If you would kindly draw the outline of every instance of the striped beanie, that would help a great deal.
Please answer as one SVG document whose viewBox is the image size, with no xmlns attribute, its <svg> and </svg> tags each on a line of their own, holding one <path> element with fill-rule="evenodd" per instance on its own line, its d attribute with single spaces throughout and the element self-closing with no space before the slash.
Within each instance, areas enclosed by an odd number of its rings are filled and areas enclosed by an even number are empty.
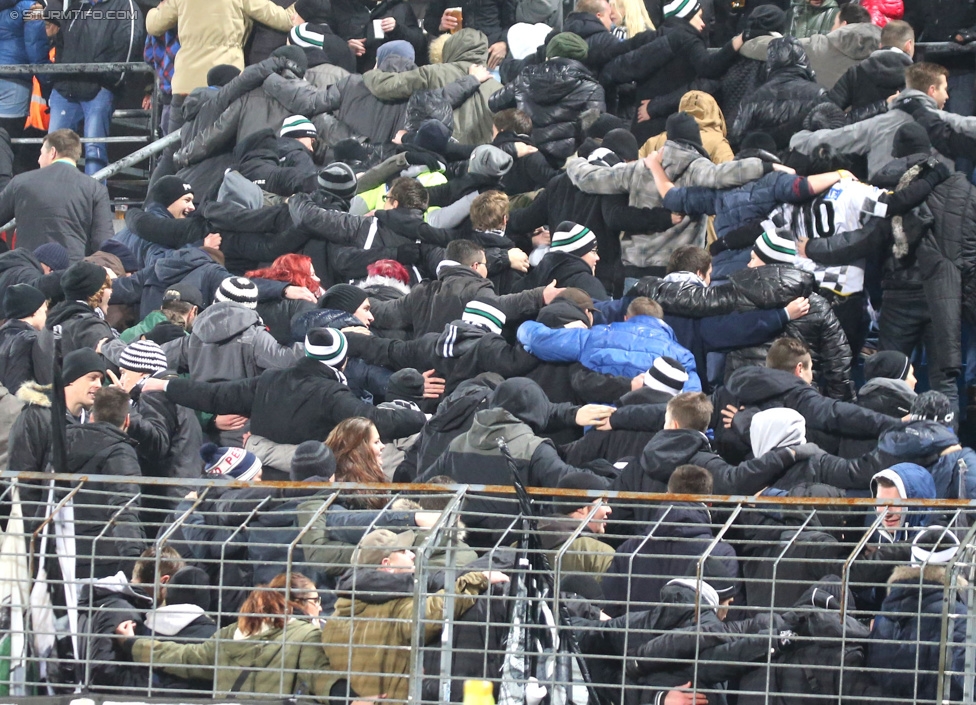
<svg viewBox="0 0 976 705">
<path fill-rule="evenodd" d="M 214 302 L 232 302 L 250 309 L 257 309 L 258 293 L 257 286 L 250 280 L 244 277 L 228 277 L 222 281 L 214 297 Z"/>
<path fill-rule="evenodd" d="M 589 228 L 570 221 L 562 221 L 552 235 L 550 250 L 558 252 L 564 252 L 581 256 L 595 249 L 597 245 L 596 237 Z"/>
<path fill-rule="evenodd" d="M 122 352 L 119 359 L 119 368 L 126 370 L 149 374 L 153 374 L 167 369 L 168 364 L 166 355 L 157 343 L 149 340 L 139 340 L 128 345 Z"/>
<path fill-rule="evenodd" d="M 281 137 L 289 137 L 297 139 L 305 137 L 316 138 L 318 133 L 310 120 L 304 116 L 300 115 L 293 115 L 286 118 L 283 122 L 279 135 Z"/>
<path fill-rule="evenodd" d="M 506 315 L 500 310 L 491 304 L 481 301 L 475 300 L 468 303 L 464 309 L 461 320 L 470 324 L 487 328 L 490 332 L 500 335 L 506 320 Z"/>
<path fill-rule="evenodd" d="M 674 396 L 681 392 L 689 377 L 684 366 L 676 359 L 666 356 L 662 356 L 657 358 L 643 376 L 644 386 Z"/>
<path fill-rule="evenodd" d="M 356 174 L 350 166 L 341 162 L 332 162 L 319 172 L 317 178 L 318 185 L 323 189 L 345 200 L 350 200 L 356 195 L 358 186 Z"/>
<path fill-rule="evenodd" d="M 663 11 L 664 19 L 675 17 L 683 19 L 690 19 L 702 8 L 697 0 L 670 0 L 664 4 Z"/>
<path fill-rule="evenodd" d="M 289 33 L 289 40 L 292 45 L 305 48 L 307 47 L 322 48 L 324 44 L 324 33 L 318 30 L 319 28 L 306 22 L 292 28 Z"/>
<path fill-rule="evenodd" d="M 341 331 L 331 328 L 313 328 L 307 332 L 304 345 L 306 357 L 320 361 L 332 368 L 340 368 L 348 353 L 348 345 L 346 337 Z"/>
<path fill-rule="evenodd" d="M 782 237 L 772 232 L 764 231 L 757 239 L 752 250 L 765 264 L 795 264 L 797 256 L 796 243 L 791 239 Z"/>
<path fill-rule="evenodd" d="M 242 481 L 249 481 L 255 479 L 262 469 L 262 463 L 254 454 L 239 447 L 219 447 L 213 443 L 206 443 L 200 449 L 200 455 L 205 463 L 205 474 L 209 476 L 221 476 L 231 479 Z"/>
</svg>

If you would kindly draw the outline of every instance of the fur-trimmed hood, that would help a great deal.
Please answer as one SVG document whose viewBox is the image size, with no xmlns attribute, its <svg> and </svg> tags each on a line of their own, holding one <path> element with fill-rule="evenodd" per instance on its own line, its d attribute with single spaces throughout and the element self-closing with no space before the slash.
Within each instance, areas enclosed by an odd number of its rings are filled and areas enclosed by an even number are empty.
<svg viewBox="0 0 976 705">
<path fill-rule="evenodd" d="M 391 277 L 376 275 L 371 275 L 357 284 L 357 286 L 365 290 L 369 291 L 370 288 L 387 287 L 397 290 L 403 295 L 408 294 L 412 290 L 410 286 L 398 280 Z"/>
<path fill-rule="evenodd" d="M 921 578 L 922 583 L 929 584 L 944 585 L 946 580 L 946 569 L 944 565 L 932 565 L 922 566 L 903 565 L 895 568 L 888 580 L 889 590 L 897 583 L 918 583 Z M 956 575 L 957 587 L 968 587 L 968 581 L 961 575 Z"/>
<path fill-rule="evenodd" d="M 28 381 L 21 385 L 20 389 L 16 392 L 16 397 L 24 403 L 47 408 L 52 407 L 51 392 L 54 385 L 40 385 L 32 381 Z"/>
</svg>

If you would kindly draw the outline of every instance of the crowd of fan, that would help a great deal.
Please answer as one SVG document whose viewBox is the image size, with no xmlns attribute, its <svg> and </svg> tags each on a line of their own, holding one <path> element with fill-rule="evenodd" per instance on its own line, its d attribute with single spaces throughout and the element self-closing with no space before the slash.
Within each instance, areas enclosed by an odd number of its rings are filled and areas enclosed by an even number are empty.
<svg viewBox="0 0 976 705">
<path fill-rule="evenodd" d="M 407 1 L 164 0 L 145 12 L 130 0 L 87 2 L 67 17 L 26 0 L 0 13 L 0 52 L 8 63 L 37 62 L 53 46 L 55 62 L 132 61 L 143 41 L 164 101 L 163 130 L 181 134 L 153 171 L 144 208 L 132 208 L 116 233 L 106 186 L 77 169 L 84 150 L 76 132 L 105 137 L 121 75 L 79 74 L 48 86 L 51 123 L 36 169 L 15 175 L 7 135 L 0 134 L 0 222 L 17 217 L 0 256 L 0 465 L 14 472 L 59 472 L 117 479 L 76 485 L 72 572 L 81 582 L 83 648 L 92 687 L 144 692 L 153 662 L 153 686 L 186 690 L 405 700 L 409 683 L 414 554 L 445 507 L 441 493 L 408 500 L 384 491 L 345 491 L 322 511 L 328 488 L 269 488 L 263 481 L 511 485 L 510 458 L 527 487 L 727 495 L 976 499 L 976 454 L 957 435 L 967 410 L 973 416 L 976 325 L 976 131 L 973 54 L 957 48 L 915 63 L 915 39 L 965 44 L 976 37 L 974 5 L 954 0 L 738 2 L 579 0 L 570 13 L 545 0 L 432 0 L 421 23 Z M 786 512 L 751 508 L 717 544 L 710 510 L 703 502 L 619 503 L 585 499 L 540 519 L 542 548 L 578 579 L 559 586 L 576 597 L 575 633 L 596 681 L 649 687 L 605 690 L 612 702 L 722 703 L 722 687 L 776 692 L 775 702 L 800 702 L 812 690 L 853 700 L 937 697 L 943 594 L 960 541 L 943 516 L 894 504 L 807 524 Z M 462 508 L 467 541 L 456 550 L 455 619 L 496 632 L 508 627 L 478 596 L 508 589 L 515 501 L 474 493 Z M 19 506 L 32 533 L 65 495 L 34 479 L 6 489 L 3 517 Z M 0 79 L 0 124 L 15 137 L 32 99 L 18 78 Z M 498 677 L 493 659 L 460 656 L 455 677 Z M 438 639 L 445 612 L 441 593 L 426 598 L 425 639 Z M 789 585 L 763 572 L 795 534 Z M 105 145 L 85 144 L 85 172 L 105 166 Z M 855 669 L 842 679 L 803 671 L 808 664 Z M 945 668 L 962 672 L 962 649 L 950 646 Z M 924 360 L 929 391 L 916 393 L 915 370 Z M 964 640 L 963 620 L 950 620 L 950 642 Z M 300 573 L 283 570 L 296 540 Z M 88 14 L 129 8 L 126 21 Z M 204 494 L 181 480 L 214 479 Z M 844 561 L 867 531 L 870 535 L 851 565 Z M 168 484 L 140 485 L 139 478 L 175 478 Z M 791 608 L 785 615 L 737 608 Z M 889 668 L 883 679 L 856 667 Z"/>
</svg>

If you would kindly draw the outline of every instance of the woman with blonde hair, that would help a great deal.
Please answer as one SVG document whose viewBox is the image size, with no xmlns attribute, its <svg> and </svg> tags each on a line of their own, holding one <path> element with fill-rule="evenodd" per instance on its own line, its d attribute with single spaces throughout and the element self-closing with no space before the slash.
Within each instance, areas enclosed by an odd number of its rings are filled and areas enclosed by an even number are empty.
<svg viewBox="0 0 976 705">
<path fill-rule="evenodd" d="M 278 574 L 268 585 L 256 588 L 243 603 L 238 621 L 222 629 L 213 637 L 202 643 L 186 644 L 134 637 L 135 621 L 125 621 L 116 628 L 116 633 L 124 637 L 121 648 L 139 663 L 150 663 L 168 673 L 182 678 L 213 680 L 215 695 L 242 694 L 285 696 L 300 694 L 316 696 L 318 700 L 325 701 L 339 676 L 331 670 L 329 659 L 321 645 L 321 631 L 315 623 L 298 618 L 309 613 L 307 606 L 316 602 L 318 597 L 314 583 L 301 573 Z"/>
<path fill-rule="evenodd" d="M 362 417 L 352 417 L 342 421 L 332 429 L 325 442 L 335 457 L 336 465 L 335 482 L 384 483 L 389 481 L 382 470 L 381 457 L 384 446 L 372 421 Z M 344 499 L 342 503 L 353 508 L 357 505 L 373 508 L 382 508 L 389 498 L 385 493 L 379 495 L 363 491 Z"/>
<path fill-rule="evenodd" d="M 612 18 L 614 26 L 614 34 L 620 39 L 629 39 L 646 30 L 654 31 L 655 27 L 649 15 L 643 0 L 610 0 Z"/>
</svg>

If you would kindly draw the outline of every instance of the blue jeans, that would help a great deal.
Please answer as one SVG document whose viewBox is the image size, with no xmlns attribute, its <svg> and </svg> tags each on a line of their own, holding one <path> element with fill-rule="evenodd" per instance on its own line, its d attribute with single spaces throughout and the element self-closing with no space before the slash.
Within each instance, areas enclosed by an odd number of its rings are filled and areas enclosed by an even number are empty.
<svg viewBox="0 0 976 705">
<path fill-rule="evenodd" d="M 79 123 L 84 122 L 84 137 L 89 138 L 105 137 L 109 135 L 114 99 L 112 92 L 102 87 L 92 100 L 80 102 L 70 101 L 53 89 L 49 100 L 50 116 L 49 132 L 64 128 L 77 130 Z M 91 175 L 108 165 L 107 146 L 103 143 L 85 143 L 85 173 Z"/>
</svg>

